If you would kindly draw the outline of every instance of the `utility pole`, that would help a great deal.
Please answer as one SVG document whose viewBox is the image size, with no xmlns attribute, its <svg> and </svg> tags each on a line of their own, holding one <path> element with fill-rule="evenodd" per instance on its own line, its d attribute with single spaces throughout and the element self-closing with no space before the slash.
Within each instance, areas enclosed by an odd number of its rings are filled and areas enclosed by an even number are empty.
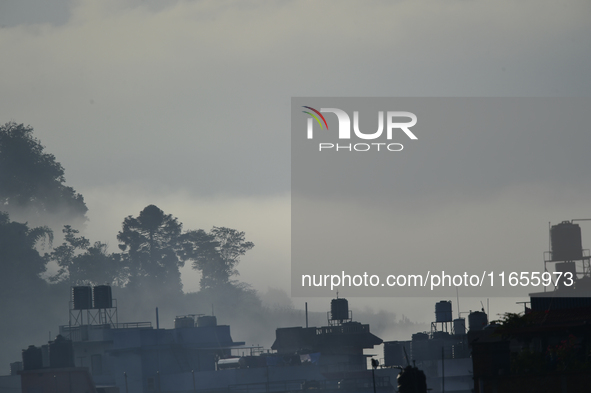
<svg viewBox="0 0 591 393">
<path fill-rule="evenodd" d="M 374 393 L 376 393 L 375 373 L 375 369 L 379 366 L 379 361 L 375 359 L 372 358 L 371 360 L 372 368 L 373 389 Z"/>
</svg>

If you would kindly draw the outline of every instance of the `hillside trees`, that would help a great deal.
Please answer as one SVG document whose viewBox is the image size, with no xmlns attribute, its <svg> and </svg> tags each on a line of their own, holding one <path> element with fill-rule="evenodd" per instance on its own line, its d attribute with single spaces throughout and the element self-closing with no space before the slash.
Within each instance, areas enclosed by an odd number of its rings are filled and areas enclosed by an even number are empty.
<svg viewBox="0 0 591 393">
<path fill-rule="evenodd" d="M 179 270 L 188 260 L 201 274 L 201 289 L 237 284 L 231 279 L 238 274 L 236 266 L 243 255 L 255 245 L 246 241 L 244 232 L 224 227 L 213 227 L 209 232 L 199 229 L 182 233 L 182 223 L 153 204 L 144 208 L 137 217 L 129 216 L 124 219 L 122 229 L 117 236 L 122 253 L 108 253 L 106 243 L 98 242 L 93 244 L 74 229 L 86 221 L 87 208 L 82 196 L 71 187 L 65 185 L 64 169 L 53 154 L 48 153 L 38 139 L 34 137 L 32 127 L 10 122 L 0 126 L 0 211 L 12 212 L 22 220 L 38 223 L 64 223 L 63 236 L 64 241 L 44 257 L 37 256 L 33 265 L 39 275 L 50 260 L 58 270 L 47 279 L 52 283 L 68 283 L 74 285 L 93 283 L 112 283 L 117 285 L 133 287 L 163 285 L 178 293 L 183 293 Z"/>
<path fill-rule="evenodd" d="M 245 233 L 234 229 L 223 227 L 215 227 L 209 232 L 199 229 L 182 233 L 182 224 L 170 214 L 166 214 L 155 205 L 149 205 L 141 211 L 138 217 L 129 216 L 124 220 L 122 229 L 119 233 L 120 249 L 124 251 L 129 271 L 129 286 L 136 287 L 157 285 L 175 289 L 180 292 L 182 288 L 179 269 L 187 262 L 191 262 L 194 269 L 199 270 L 202 275 L 200 282 L 201 289 L 219 288 L 234 284 L 231 278 L 238 274 L 236 268 L 241 256 L 254 247 L 253 243 L 245 240 Z"/>
<path fill-rule="evenodd" d="M 50 228 L 46 227 L 29 228 L 28 224 L 11 221 L 8 214 L 0 211 L 0 260 L 2 264 L 2 274 L 0 274 L 0 304 L 15 298 L 27 297 L 33 288 L 38 288 L 44 281 L 39 277 L 45 270 L 45 260 L 35 248 L 38 242 L 45 239 L 51 242 L 53 238 L 53 234 Z"/>
<path fill-rule="evenodd" d="M 77 193 L 73 188 L 65 185 L 64 169 L 60 163 L 56 161 L 55 156 L 46 152 L 38 139 L 33 136 L 33 128 L 12 122 L 0 126 L 0 209 L 36 222 L 48 222 L 50 218 L 67 224 L 82 223 L 86 220 L 87 207 L 81 194 Z"/>
</svg>

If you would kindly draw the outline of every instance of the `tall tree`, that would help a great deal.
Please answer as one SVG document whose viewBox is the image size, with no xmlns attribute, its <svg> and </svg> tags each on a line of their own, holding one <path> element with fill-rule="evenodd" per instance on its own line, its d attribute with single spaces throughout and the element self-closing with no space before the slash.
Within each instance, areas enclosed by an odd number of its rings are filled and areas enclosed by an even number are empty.
<svg viewBox="0 0 591 393">
<path fill-rule="evenodd" d="M 245 240 L 245 233 L 237 230 L 224 227 L 215 227 L 208 233 L 202 230 L 190 231 L 186 232 L 182 237 L 182 259 L 193 261 L 193 268 L 200 271 L 202 275 L 200 282 L 201 289 L 206 289 L 226 286 L 232 284 L 232 277 L 239 274 L 235 267 L 239 262 L 241 256 L 254 247 L 253 243 Z"/>
<path fill-rule="evenodd" d="M 141 211 L 138 217 L 129 216 L 124 219 L 123 226 L 117 237 L 120 242 L 119 248 L 124 251 L 129 271 L 129 287 L 164 288 L 170 291 L 180 293 L 182 289 L 179 268 L 184 265 L 184 261 L 177 256 L 177 251 L 180 247 L 179 240 L 182 228 L 182 224 L 170 214 L 166 214 L 155 205 L 149 205 Z"/>
<path fill-rule="evenodd" d="M 82 222 L 86 220 L 85 214 L 88 210 L 81 195 L 72 188 L 65 185 L 64 169 L 60 163 L 56 161 L 55 156 L 46 152 L 38 139 L 33 136 L 33 127 L 10 122 L 0 126 L 0 205 L 3 210 L 13 213 L 27 211 L 26 219 L 37 221 L 48 215 L 61 218 L 66 223 L 77 221 Z"/>
</svg>

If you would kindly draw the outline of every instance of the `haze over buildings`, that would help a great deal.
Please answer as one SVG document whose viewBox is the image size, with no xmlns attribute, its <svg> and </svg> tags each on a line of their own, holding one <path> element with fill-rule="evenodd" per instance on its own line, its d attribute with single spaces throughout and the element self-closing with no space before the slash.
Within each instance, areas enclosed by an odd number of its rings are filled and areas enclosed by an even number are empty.
<svg viewBox="0 0 591 393">
<path fill-rule="evenodd" d="M 31 1 L 5 1 L 0 4 L 0 48 L 4 54 L 0 84 L 0 121 L 30 124 L 42 142 L 66 168 L 67 183 L 84 195 L 89 209 L 86 237 L 107 242 L 115 252 L 122 219 L 152 203 L 180 219 L 187 229 L 225 226 L 240 229 L 257 245 L 238 266 L 242 279 L 263 292 L 270 286 L 288 290 L 290 269 L 290 97 L 301 96 L 588 96 L 591 92 L 589 38 L 591 7 L 587 1 L 545 2 L 424 1 L 414 2 L 321 2 L 105 1 L 80 0 L 39 3 Z M 526 135 L 499 140 L 490 135 L 472 135 L 445 141 L 400 181 L 400 208 L 394 226 L 407 228 L 424 239 L 426 256 L 438 264 L 469 263 L 471 258 L 512 258 L 540 270 L 548 223 L 590 215 L 589 130 L 556 130 L 557 135 Z M 419 320 L 433 306 L 431 299 L 419 299 L 396 305 L 396 312 Z M 392 261 L 410 260 L 417 251 L 400 232 L 396 234 Z M 198 290 L 198 274 L 187 267 L 183 272 L 185 291 Z M 392 308 L 392 299 L 370 300 L 363 304 Z M 434 166 L 449 174 L 443 178 L 430 178 Z M 458 252 L 459 236 L 469 249 Z M 324 311 L 324 299 L 312 307 Z M 513 300 L 500 300 L 503 311 Z"/>
</svg>

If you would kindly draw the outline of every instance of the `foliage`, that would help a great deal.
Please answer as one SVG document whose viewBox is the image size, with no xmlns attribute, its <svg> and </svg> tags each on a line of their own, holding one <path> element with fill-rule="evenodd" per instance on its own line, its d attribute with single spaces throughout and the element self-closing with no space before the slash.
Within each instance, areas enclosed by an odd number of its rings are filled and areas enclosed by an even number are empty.
<svg viewBox="0 0 591 393">
<path fill-rule="evenodd" d="M 208 233 L 201 229 L 188 231 L 181 236 L 181 248 L 179 252 L 180 257 L 185 261 L 192 261 L 193 268 L 201 271 L 202 275 L 200 282 L 201 289 L 216 287 L 220 283 L 228 282 L 218 278 L 224 277 L 224 265 L 218 250 L 219 243 L 215 239 L 213 235 Z"/>
<path fill-rule="evenodd" d="M 239 274 L 235 267 L 239 262 L 241 256 L 254 247 L 254 244 L 245 240 L 245 233 L 237 230 L 224 227 L 214 227 L 208 234 L 204 230 L 188 231 L 182 237 L 182 241 L 181 258 L 192 261 L 194 269 L 201 271 L 202 276 L 200 282 L 200 286 L 202 290 L 219 287 L 224 287 L 230 284 L 237 284 L 231 280 L 231 277 Z"/>
<path fill-rule="evenodd" d="M 499 326 L 495 329 L 495 335 L 499 335 L 505 338 L 509 338 L 513 337 L 513 332 L 518 329 L 528 326 L 532 323 L 530 314 L 512 313 L 505 313 L 499 320 L 495 321 L 491 321 L 491 324 L 495 323 Z"/>
<path fill-rule="evenodd" d="M 122 259 L 122 255 L 117 253 L 107 254 L 107 244 L 98 241 L 86 249 L 84 253 L 78 255 L 74 258 L 70 273 L 72 283 L 76 285 L 114 285 L 121 286 L 127 281 L 127 270 Z"/>
<path fill-rule="evenodd" d="M 581 340 L 571 333 L 568 337 L 562 340 L 557 344 L 548 345 L 545 351 L 537 352 L 525 349 L 512 355 L 511 370 L 513 374 L 541 374 L 551 372 L 563 372 L 567 371 L 574 372 L 591 370 L 591 364 L 585 355 Z"/>
<path fill-rule="evenodd" d="M 0 212 L 0 261 L 2 261 L 2 275 L 0 275 L 0 299 L 6 300 L 11 296 L 23 291 L 28 291 L 41 283 L 40 274 L 45 271 L 45 259 L 38 252 L 35 248 L 39 241 L 43 239 L 53 240 L 53 232 L 47 227 L 43 227 L 29 228 L 26 223 L 19 223 L 10 221 L 8 213 Z"/>
<path fill-rule="evenodd" d="M 124 253 L 123 258 L 129 270 L 129 278 L 128 285 L 134 287 L 143 287 L 153 288 L 157 286 L 178 293 L 182 291 L 179 268 L 184 265 L 184 261 L 177 256 L 177 252 L 180 248 L 179 239 L 181 234 L 182 224 L 170 214 L 166 214 L 155 205 L 149 205 L 141 211 L 138 217 L 129 216 L 124 219 L 123 226 L 117 237 L 121 244 L 119 246 Z"/>
<path fill-rule="evenodd" d="M 586 361 L 580 341 L 572 333 L 558 344 L 554 345 L 549 345 L 546 351 L 546 357 L 550 368 L 559 371 L 573 371 L 585 369 L 590 371 L 591 365 L 588 361 Z"/>
<path fill-rule="evenodd" d="M 56 282 L 64 280 L 68 276 L 75 257 L 78 250 L 86 250 L 90 244 L 89 240 L 83 237 L 75 237 L 80 232 L 74 229 L 69 225 L 65 225 L 63 230 L 65 241 L 59 246 L 55 248 L 48 256 L 49 260 L 57 262 L 59 269 L 55 275 L 49 278 L 49 282 Z"/>
<path fill-rule="evenodd" d="M 63 229 L 65 241 L 48 255 L 48 259 L 57 263 L 59 269 L 55 275 L 49 278 L 49 281 L 54 283 L 68 280 L 70 285 L 92 285 L 109 284 L 121 285 L 125 282 L 127 270 L 123 264 L 122 259 L 120 254 L 107 254 L 107 245 L 101 242 L 96 242 L 91 246 L 89 240 L 82 236 L 75 236 L 80 232 L 67 225 Z"/>
<path fill-rule="evenodd" d="M 0 126 L 0 203 L 5 211 L 15 211 L 23 208 L 37 217 L 47 214 L 57 215 L 68 220 L 77 220 L 84 221 L 87 208 L 81 195 L 76 193 L 74 189 L 65 185 L 64 169 L 61 164 L 57 162 L 54 155 L 44 152 L 44 148 L 38 139 L 33 136 L 33 127 L 10 122 Z"/>
</svg>

